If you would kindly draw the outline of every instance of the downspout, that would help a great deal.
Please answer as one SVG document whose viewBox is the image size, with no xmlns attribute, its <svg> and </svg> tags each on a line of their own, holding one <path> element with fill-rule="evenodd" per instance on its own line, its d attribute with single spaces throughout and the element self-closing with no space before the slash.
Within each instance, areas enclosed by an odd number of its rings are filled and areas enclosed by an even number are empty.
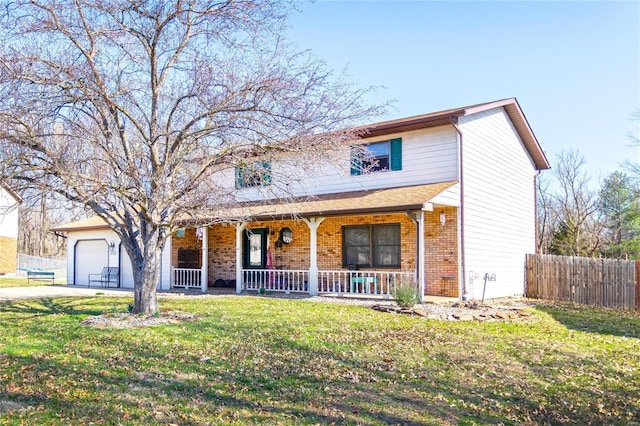
<svg viewBox="0 0 640 426">
<path fill-rule="evenodd" d="M 539 232 L 538 213 L 538 209 L 537 200 L 538 196 L 537 189 L 537 184 L 538 178 L 542 171 L 538 170 L 534 177 L 534 212 L 535 234 L 534 236 L 535 240 L 535 246 L 534 253 L 539 255 Z"/>
<path fill-rule="evenodd" d="M 460 206 L 458 210 L 458 217 L 460 241 L 459 257 L 461 276 L 459 280 L 459 296 L 460 300 L 465 300 L 468 298 L 466 284 L 466 267 L 465 254 L 464 215 L 464 184 L 463 161 L 463 135 L 458 126 L 458 116 L 450 117 L 450 122 L 457 134 L 458 166 L 458 179 L 460 187 Z"/>
</svg>

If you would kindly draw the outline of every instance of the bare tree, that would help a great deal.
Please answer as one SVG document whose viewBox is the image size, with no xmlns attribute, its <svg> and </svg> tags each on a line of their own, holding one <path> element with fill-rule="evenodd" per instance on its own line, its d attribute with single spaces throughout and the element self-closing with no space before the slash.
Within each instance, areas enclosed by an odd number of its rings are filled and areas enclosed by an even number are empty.
<svg viewBox="0 0 640 426">
<path fill-rule="evenodd" d="M 550 187 L 550 181 L 548 175 L 542 174 L 536 177 L 537 206 L 536 204 L 537 228 L 537 253 L 547 254 L 553 240 L 554 234 L 558 228 L 560 219 L 558 215 L 558 211 L 555 200 L 555 196 Z"/>
<path fill-rule="evenodd" d="M 296 156 L 299 168 L 313 163 L 320 153 L 329 153 L 355 135 L 352 126 L 381 112 L 361 102 L 368 89 L 356 89 L 327 70 L 322 62 L 305 53 L 297 53 L 281 38 L 292 4 L 280 1 L 231 1 L 177 0 L 173 2 L 151 2 L 132 0 L 19 0 L 4 5 L 0 22 L 0 136 L 3 145 L 0 178 L 43 191 L 53 191 L 71 201 L 87 206 L 118 234 L 132 262 L 135 287 L 135 312 L 149 314 L 158 311 L 156 288 L 159 278 L 161 249 L 179 221 L 188 217 L 207 217 L 207 223 L 232 220 L 221 212 L 236 201 L 234 191 L 215 177 L 234 168 L 269 160 L 275 155 Z"/>
<path fill-rule="evenodd" d="M 553 202 L 553 207 L 557 219 L 552 240 L 549 246 L 549 251 L 558 254 L 578 256 L 592 256 L 597 255 L 602 245 L 602 237 L 603 223 L 598 216 L 599 210 L 598 190 L 591 183 L 590 175 L 584 170 L 585 158 L 577 151 L 567 151 L 559 154 L 556 159 L 554 174 L 557 186 Z"/>
<path fill-rule="evenodd" d="M 81 206 L 75 205 L 53 192 L 42 192 L 31 190 L 25 190 L 20 193 L 23 200 L 20 206 L 18 237 L 18 247 L 19 253 L 35 256 L 59 258 L 66 254 L 66 240 L 62 236 L 51 233 L 50 228 L 72 221 L 86 218 L 88 212 Z"/>
<path fill-rule="evenodd" d="M 640 182 L 640 161 L 627 160 L 624 164 L 624 168 L 629 172 L 630 176 L 636 180 L 636 182 Z M 640 149 L 640 135 L 631 131 L 628 135 L 632 145 Z M 640 124 L 640 107 L 631 116 L 631 120 L 635 123 Z"/>
</svg>

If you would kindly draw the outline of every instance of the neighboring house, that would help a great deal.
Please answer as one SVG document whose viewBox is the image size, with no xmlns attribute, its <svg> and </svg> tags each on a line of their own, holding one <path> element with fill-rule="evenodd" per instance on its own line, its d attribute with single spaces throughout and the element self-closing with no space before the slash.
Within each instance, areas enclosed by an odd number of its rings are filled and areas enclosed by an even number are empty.
<svg viewBox="0 0 640 426">
<path fill-rule="evenodd" d="M 18 221 L 19 215 L 18 210 L 18 206 L 22 201 L 21 197 L 8 187 L 4 185 L 0 184 L 0 275 L 11 274 L 16 274 L 17 270 L 17 255 Z"/>
<path fill-rule="evenodd" d="M 164 251 L 160 289 L 217 286 L 233 286 L 237 291 L 256 290 L 346 295 L 357 294 L 388 296 L 400 282 L 417 282 L 422 294 L 475 299 L 523 294 L 525 254 L 536 252 L 535 181 L 538 172 L 550 166 L 517 101 L 513 98 L 369 125 L 365 136 L 344 148 L 343 162 L 319 165 L 318 174 L 290 190 L 301 198 L 264 204 L 259 187 L 272 184 L 271 172 L 288 165 L 263 163 L 249 172 L 244 169 L 225 177 L 247 201 L 254 221 L 232 225 L 217 225 L 197 229 L 186 227 L 173 234 Z M 99 219 L 89 219 L 55 229 L 68 232 L 68 283 L 86 286 L 87 274 L 99 272 L 103 266 L 121 266 L 121 287 L 133 287 L 130 265 L 113 232 Z M 371 160 L 355 155 L 353 147 L 362 144 L 377 161 L 363 174 L 361 165 Z M 314 198 L 304 197 L 312 186 Z"/>
</svg>

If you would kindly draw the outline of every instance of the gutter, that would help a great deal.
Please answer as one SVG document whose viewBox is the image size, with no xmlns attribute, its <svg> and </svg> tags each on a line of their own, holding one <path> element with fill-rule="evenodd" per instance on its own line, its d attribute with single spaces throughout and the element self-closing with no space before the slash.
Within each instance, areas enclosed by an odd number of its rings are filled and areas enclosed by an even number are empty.
<svg viewBox="0 0 640 426">
<path fill-rule="evenodd" d="M 459 256 L 459 260 L 461 275 L 459 282 L 459 296 L 460 300 L 467 300 L 468 297 L 466 285 L 466 263 L 465 258 L 464 217 L 464 194 L 463 151 L 463 135 L 458 126 L 458 116 L 450 116 L 450 123 L 457 133 L 458 141 L 457 145 L 459 166 L 458 169 L 458 179 L 460 186 L 460 206 L 458 212 L 458 218 L 460 239 Z"/>
</svg>

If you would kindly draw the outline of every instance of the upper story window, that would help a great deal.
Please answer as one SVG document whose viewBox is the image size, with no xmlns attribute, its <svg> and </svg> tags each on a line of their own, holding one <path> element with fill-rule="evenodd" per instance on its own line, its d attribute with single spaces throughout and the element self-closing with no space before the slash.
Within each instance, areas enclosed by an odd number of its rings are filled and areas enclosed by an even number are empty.
<svg viewBox="0 0 640 426">
<path fill-rule="evenodd" d="M 343 266 L 347 267 L 351 265 L 367 268 L 377 267 L 394 268 L 400 267 L 401 247 L 400 224 L 394 224 L 367 225 L 359 226 L 345 226 L 342 228 L 343 238 Z"/>
<path fill-rule="evenodd" d="M 269 162 L 263 161 L 265 162 L 257 162 L 240 167 L 236 167 L 235 171 L 236 179 L 236 189 L 244 188 L 264 186 L 271 184 L 271 166 Z"/>
<path fill-rule="evenodd" d="M 402 138 L 396 138 L 385 141 L 378 142 L 356 147 L 352 147 L 351 162 L 351 175 L 357 175 L 379 171 L 398 170 L 402 170 Z"/>
</svg>

